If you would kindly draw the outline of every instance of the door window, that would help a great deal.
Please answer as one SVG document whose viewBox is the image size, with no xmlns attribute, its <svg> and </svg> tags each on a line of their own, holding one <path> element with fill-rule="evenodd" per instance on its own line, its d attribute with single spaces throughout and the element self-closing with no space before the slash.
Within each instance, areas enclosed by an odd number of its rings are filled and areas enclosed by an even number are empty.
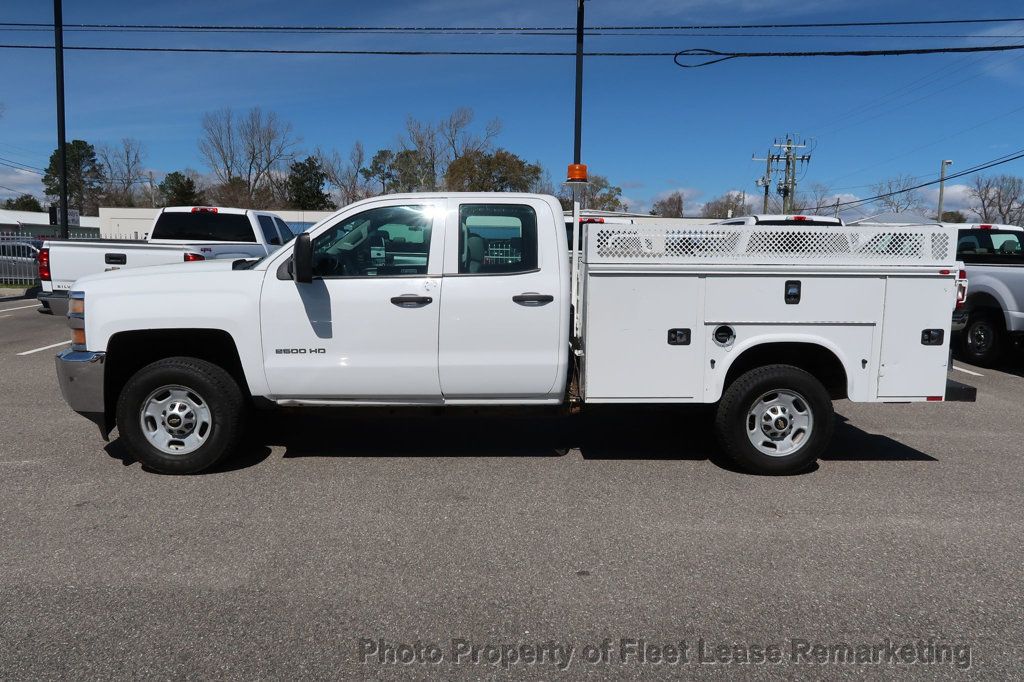
<svg viewBox="0 0 1024 682">
<path fill-rule="evenodd" d="M 259 215 L 258 220 L 264 236 L 266 243 L 270 245 L 281 245 L 281 240 L 277 232 L 273 219 L 269 216 Z"/>
<path fill-rule="evenodd" d="M 282 220 L 278 218 L 274 219 L 280 233 L 283 243 L 287 243 L 294 239 L 294 234 L 287 224 Z"/>
<path fill-rule="evenodd" d="M 337 223 L 313 240 L 313 275 L 319 277 L 418 276 L 427 275 L 433 210 L 430 206 L 409 205 L 374 208 L 349 217 Z"/>
<path fill-rule="evenodd" d="M 460 206 L 459 219 L 459 274 L 508 274 L 532 271 L 538 269 L 537 230 L 537 219 L 535 210 L 528 205 L 508 204 L 468 204 Z"/>
</svg>

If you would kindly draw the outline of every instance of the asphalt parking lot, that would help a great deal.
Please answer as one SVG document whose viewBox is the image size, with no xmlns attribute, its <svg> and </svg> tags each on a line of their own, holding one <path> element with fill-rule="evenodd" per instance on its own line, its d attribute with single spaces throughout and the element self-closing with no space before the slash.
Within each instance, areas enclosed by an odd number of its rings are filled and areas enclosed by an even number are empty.
<svg viewBox="0 0 1024 682">
<path fill-rule="evenodd" d="M 239 457 L 211 473 L 177 478 L 145 472 L 116 441 L 105 443 L 91 424 L 66 409 L 56 385 L 52 356 L 68 336 L 63 319 L 39 314 L 30 300 L 0 300 L 0 482 L 0 667 L 4 679 L 119 676 L 280 678 L 557 676 L 642 677 L 1020 677 L 1024 650 L 1022 437 L 1024 433 L 1024 360 L 1001 371 L 956 364 L 952 377 L 978 387 L 978 402 L 884 406 L 837 403 L 840 420 L 831 452 L 814 471 L 784 479 L 743 475 L 716 461 L 707 410 L 610 410 L 579 418 L 391 413 L 340 417 L 280 415 L 260 420 L 260 438 Z M 840 661 L 845 645 L 872 660 Z M 929 660 L 929 644 L 949 652 L 944 661 Z M 777 646 L 780 660 L 757 660 Z"/>
</svg>

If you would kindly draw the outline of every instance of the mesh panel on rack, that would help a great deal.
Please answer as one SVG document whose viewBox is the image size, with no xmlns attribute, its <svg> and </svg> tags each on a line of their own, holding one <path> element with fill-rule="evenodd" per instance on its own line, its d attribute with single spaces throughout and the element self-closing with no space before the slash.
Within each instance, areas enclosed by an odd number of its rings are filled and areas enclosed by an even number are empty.
<svg viewBox="0 0 1024 682">
<path fill-rule="evenodd" d="M 775 264 L 793 262 L 829 265 L 854 264 L 918 265 L 950 265 L 955 259 L 950 235 L 944 227 L 903 229 L 854 227 L 819 228 L 761 227 L 752 226 L 746 229 L 610 226 L 592 228 L 588 246 L 588 263 L 650 263 L 683 264 L 690 262 L 751 263 L 761 262 Z"/>
</svg>

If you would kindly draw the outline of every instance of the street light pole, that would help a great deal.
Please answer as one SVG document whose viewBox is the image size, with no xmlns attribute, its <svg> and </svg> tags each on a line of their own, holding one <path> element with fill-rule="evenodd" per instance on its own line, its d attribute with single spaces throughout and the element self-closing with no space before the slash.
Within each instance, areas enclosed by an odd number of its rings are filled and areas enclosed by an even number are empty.
<svg viewBox="0 0 1024 682">
<path fill-rule="evenodd" d="M 954 162 L 951 160 L 942 160 L 940 167 L 939 196 L 938 194 L 938 208 L 937 221 L 942 223 L 944 198 L 944 185 L 946 168 Z"/>
<path fill-rule="evenodd" d="M 65 124 L 63 49 L 62 0 L 54 0 L 54 13 L 56 89 L 58 153 L 59 192 L 60 208 L 60 236 L 63 240 L 68 238 L 68 201 L 67 158 Z"/>
</svg>

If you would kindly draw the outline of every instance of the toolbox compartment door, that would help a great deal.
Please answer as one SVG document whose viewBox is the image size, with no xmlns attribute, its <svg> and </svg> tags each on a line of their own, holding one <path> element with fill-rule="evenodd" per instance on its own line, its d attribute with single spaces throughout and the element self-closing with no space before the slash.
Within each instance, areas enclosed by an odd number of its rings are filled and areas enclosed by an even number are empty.
<svg viewBox="0 0 1024 682">
<path fill-rule="evenodd" d="M 945 395 L 948 366 L 951 317 L 955 296 L 953 279 L 933 277 L 888 277 L 886 288 L 878 382 L 878 397 L 887 399 L 936 397 Z M 942 330 L 942 343 L 924 343 L 922 335 L 925 330 Z"/>
</svg>

